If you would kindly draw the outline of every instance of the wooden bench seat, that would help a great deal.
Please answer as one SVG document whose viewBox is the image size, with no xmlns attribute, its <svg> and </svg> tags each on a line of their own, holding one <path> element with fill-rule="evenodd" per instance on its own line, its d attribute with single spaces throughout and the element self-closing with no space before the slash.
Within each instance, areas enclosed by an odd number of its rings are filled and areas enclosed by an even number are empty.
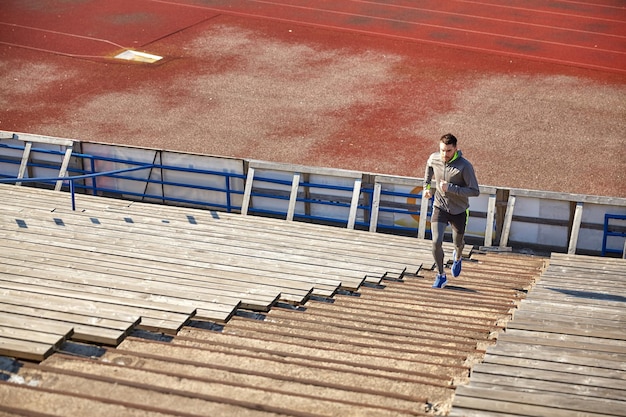
<svg viewBox="0 0 626 417">
<path fill-rule="evenodd" d="M 0 312 L 13 313 L 27 321 L 43 315 L 52 322 L 66 323 L 72 331 L 65 336 L 61 335 L 48 348 L 53 350 L 67 338 L 95 343 L 116 345 L 135 328 L 174 334 L 191 319 L 225 323 L 240 309 L 268 311 L 278 302 L 302 305 L 313 296 L 331 297 L 341 290 L 358 291 L 364 283 L 380 284 L 384 278 L 401 278 L 407 272 L 415 274 L 426 264 L 433 265 L 429 242 L 411 238 L 253 216 L 153 204 L 76 194 L 76 211 L 71 209 L 71 199 L 68 193 L 33 188 L 0 185 L 0 232 L 3 236 L 0 247 Z M 43 357 L 51 352 L 33 345 L 31 357 Z"/>
</svg>

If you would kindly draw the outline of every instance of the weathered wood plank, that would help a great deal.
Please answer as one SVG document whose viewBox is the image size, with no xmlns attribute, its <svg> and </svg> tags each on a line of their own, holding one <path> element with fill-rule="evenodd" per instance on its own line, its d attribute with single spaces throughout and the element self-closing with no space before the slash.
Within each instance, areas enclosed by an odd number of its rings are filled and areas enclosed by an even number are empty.
<svg viewBox="0 0 626 417">
<path fill-rule="evenodd" d="M 139 298 L 149 300 L 158 300 L 170 304 L 191 304 L 198 308 L 208 309 L 237 308 L 244 304 L 243 297 L 248 308 L 262 311 L 266 311 L 277 302 L 279 293 L 257 294 L 237 293 L 233 291 L 207 290 L 197 287 L 186 289 L 176 284 L 121 277 L 111 281 L 111 276 L 105 275 L 92 274 L 85 276 L 80 271 L 68 270 L 62 268 L 15 265 L 9 261 L 0 261 L 4 273 L 8 273 L 31 278 L 33 282 L 38 282 L 42 285 L 109 294 L 115 291 L 133 298 Z"/>
<path fill-rule="evenodd" d="M 514 329 L 507 329 L 507 331 L 498 337 L 498 341 L 520 343 L 538 344 L 542 345 L 555 347 L 576 348 L 599 351 L 600 352 L 610 352 L 626 354 L 626 346 L 623 341 L 613 341 L 608 344 L 606 340 L 576 335 L 553 334 L 548 332 L 530 331 Z"/>
<path fill-rule="evenodd" d="M 92 325 L 68 323 L 64 321 L 49 318 L 28 316 L 0 310 L 0 323 L 7 323 L 13 327 L 18 326 L 23 329 L 29 329 L 34 331 L 51 332 L 63 334 L 63 332 L 70 333 L 73 340 L 77 340 L 114 346 L 118 345 L 126 335 L 126 332 Z"/>
<path fill-rule="evenodd" d="M 485 356 L 483 363 L 476 365 L 473 372 L 484 372 L 483 369 L 496 367 L 506 373 L 507 368 L 519 373 L 525 377 L 532 378 L 540 374 L 545 377 L 535 379 L 545 379 L 556 380 L 559 376 L 563 375 L 563 382 L 570 380 L 574 374 L 586 376 L 586 381 L 579 381 L 580 384 L 595 384 L 588 382 L 590 378 L 598 378 L 600 382 L 603 386 L 626 390 L 626 381 L 621 379 L 624 373 L 621 369 L 609 369 L 605 367 L 598 367 L 572 363 L 565 361 L 556 362 L 548 360 L 542 360 L 534 358 L 518 357 L 514 357 L 490 353 Z M 545 378 L 546 375 L 551 378 Z"/>
<path fill-rule="evenodd" d="M 109 318 L 122 316 L 122 312 L 107 310 L 91 303 L 92 311 L 85 307 L 85 303 L 65 302 L 59 297 L 55 297 L 18 291 L 1 289 L 0 304 L 0 311 L 35 317 L 44 317 L 73 325 L 81 324 L 90 325 L 122 331 L 128 333 L 140 324 L 141 319 L 138 315 L 134 319 L 130 317 L 126 320 Z"/>
<path fill-rule="evenodd" d="M 535 379 L 524 376 L 508 375 L 497 373 L 500 369 L 493 369 L 494 373 L 489 373 L 490 368 L 487 367 L 480 372 L 472 373 L 471 382 L 472 387 L 493 389 L 494 386 L 511 391 L 529 392 L 540 392 L 542 391 L 556 393 L 573 394 L 583 397 L 587 396 L 595 398 L 602 398 L 615 400 L 619 400 L 623 398 L 623 390 L 600 386 L 573 384 L 571 380 L 566 382 L 561 382 L 550 379 Z"/>
<path fill-rule="evenodd" d="M 488 349 L 483 362 L 474 366 L 468 387 L 458 387 L 451 416 L 472 415 L 477 412 L 546 416 L 573 415 L 626 415 L 626 409 L 626 335 L 623 324 L 626 320 L 624 309 L 626 281 L 620 260 L 574 255 L 552 254 L 547 268 L 542 275 L 536 287 L 532 289 L 503 334 L 499 335 L 497 344 Z"/>
<path fill-rule="evenodd" d="M 20 242 L 20 248 L 11 247 L 12 260 L 16 263 L 27 262 L 31 265 L 37 265 L 64 268 L 70 267 L 75 270 L 87 273 L 105 274 L 114 279 L 119 276 L 140 279 L 162 281 L 187 287 L 213 288 L 238 292 L 262 293 L 267 292 L 279 293 L 282 301 L 298 304 L 303 304 L 308 300 L 313 290 L 313 285 L 300 281 L 272 279 L 261 275 L 255 275 L 225 271 L 217 271 L 201 268 L 186 268 L 174 265 L 170 268 L 160 268 L 165 265 L 152 264 L 148 267 L 139 263 L 125 263 L 110 259 L 84 259 L 80 251 L 66 250 L 40 253 L 46 249 L 38 245 Z"/>
<path fill-rule="evenodd" d="M 487 354 L 492 354 L 522 358 L 535 359 L 574 364 L 601 368 L 618 369 L 626 372 L 626 363 L 623 356 L 618 353 L 592 351 L 578 348 L 577 346 L 569 347 L 558 346 L 556 347 L 539 344 L 534 344 L 531 340 L 526 343 L 500 343 L 487 349 Z"/>
<path fill-rule="evenodd" d="M 594 337 L 615 340 L 626 340 L 626 334 L 623 327 L 600 325 L 596 323 L 589 323 L 585 324 L 579 322 L 573 323 L 564 319 L 560 321 L 545 314 L 541 319 L 535 315 L 532 319 L 528 318 L 525 319 L 518 315 L 513 321 L 508 324 L 507 328 L 510 329 L 548 332 L 556 334 L 562 334 Z"/>
<path fill-rule="evenodd" d="M 261 272 L 274 276 L 280 274 L 314 284 L 315 288 L 320 288 L 334 292 L 343 284 L 340 280 L 329 278 L 327 274 L 314 273 L 312 268 L 294 265 L 281 260 L 264 259 L 232 255 L 208 256 L 202 257 L 185 255 L 177 257 L 165 247 L 157 251 L 153 249 L 141 249 L 137 247 L 126 249 L 117 245 L 109 239 L 103 239 L 97 242 L 86 242 L 82 243 L 74 238 L 61 235 L 53 235 L 49 233 L 23 233 L 6 231 L 5 238 L 20 242 L 27 242 L 46 245 L 55 250 L 59 248 L 67 248 L 96 253 L 100 256 L 126 258 L 128 262 L 143 262 L 150 265 L 154 263 L 164 263 L 194 267 L 208 268 L 217 265 L 221 268 Z M 351 286 L 358 287 L 362 278 Z M 333 275 L 337 276 L 337 271 L 330 271 Z M 305 274 L 316 278 L 304 278 Z"/>
<path fill-rule="evenodd" d="M 463 386 L 459 386 L 455 398 L 455 408 L 467 408 L 494 412 L 509 413 L 530 416 L 542 416 L 569 417 L 574 413 L 588 417 L 596 417 L 609 415 L 618 416 L 624 416 L 625 410 L 623 402 L 598 399 L 580 398 L 574 395 L 522 392 L 508 391 L 497 389 L 474 388 Z"/>
<path fill-rule="evenodd" d="M 398 236 L 374 234 L 370 234 L 359 231 L 352 231 L 353 233 L 348 236 L 352 240 L 356 239 L 359 243 L 358 245 L 352 245 L 352 250 L 358 250 L 370 241 L 375 242 L 382 250 L 397 251 L 396 256 L 402 255 L 400 249 L 413 245 L 417 248 L 422 248 L 427 252 L 429 249 L 429 245 L 424 246 L 419 239 Z M 169 214 L 184 218 L 189 226 L 188 218 L 185 216 L 181 216 L 181 211 L 188 213 L 193 213 L 192 217 L 196 220 L 197 216 L 204 216 L 214 224 L 222 224 L 221 220 L 229 220 L 231 224 L 242 220 L 242 216 L 225 213 L 220 213 L 208 212 L 205 210 L 183 209 L 175 207 L 168 207 L 137 203 L 133 203 L 133 208 L 140 208 L 140 214 L 147 215 L 141 212 L 145 210 L 155 215 Z M 310 238 L 313 236 L 316 239 L 310 239 L 313 243 L 317 241 L 317 237 L 323 235 L 339 241 L 347 242 L 342 236 L 338 237 L 337 233 L 341 234 L 347 231 L 343 229 L 330 228 L 317 225 L 309 225 L 302 223 L 294 224 L 294 227 L 285 229 L 285 222 L 272 219 L 253 217 L 254 220 L 249 230 L 258 222 L 261 223 L 259 227 L 265 229 L 270 225 L 294 232 L 296 228 L 305 228 L 313 226 L 315 233 L 308 236 Z M 82 196 L 96 201 L 101 197 Z M 401 243 L 398 245 L 394 244 L 397 240 Z M 215 222 L 216 218 L 221 221 Z M 369 255 L 372 256 L 371 250 Z"/>
<path fill-rule="evenodd" d="M 13 339 L 17 341 L 30 341 L 38 343 L 48 344 L 55 348 L 60 347 L 64 341 L 70 338 L 74 331 L 72 327 L 65 334 L 51 333 L 44 330 L 48 329 L 38 330 L 25 329 L 21 327 L 22 321 L 13 323 L 5 322 L 0 328 L 0 338 L 9 339 Z"/>
<path fill-rule="evenodd" d="M 161 260 L 175 257 L 179 259 L 209 258 L 218 260 L 228 258 L 249 265 L 252 260 L 268 264 L 272 264 L 289 262 L 292 268 L 307 271 L 307 263 L 314 264 L 321 280 L 324 275 L 330 284 L 328 276 L 342 274 L 341 279 L 344 281 L 348 279 L 358 281 L 363 273 L 349 269 L 353 265 L 339 261 L 331 266 L 322 265 L 301 255 L 283 255 L 282 260 L 277 254 L 266 251 L 249 249 L 240 253 L 236 250 L 227 248 L 222 245 L 217 246 L 213 245 L 207 246 L 202 250 L 202 242 L 195 242 L 194 246 L 189 247 L 182 246 L 185 240 L 180 241 L 162 235 L 153 239 L 135 235 L 129 231 L 124 232 L 120 231 L 116 232 L 116 236 L 112 237 L 92 226 L 85 228 L 72 229 L 70 225 L 63 224 L 55 228 L 49 226 L 60 223 L 62 219 L 52 219 L 48 222 L 32 219 L 29 227 L 21 228 L 14 226 L 0 225 L 4 230 L 19 232 L 26 238 L 29 233 L 35 233 L 39 236 L 53 238 L 60 244 L 71 239 L 70 243 L 76 243 L 68 247 L 76 247 L 79 242 L 92 243 L 88 246 L 82 245 L 86 250 L 94 250 L 96 243 L 99 248 L 109 248 L 113 250 L 119 247 L 133 249 L 131 254 L 128 250 L 124 252 L 128 256 L 138 253 L 150 253 L 155 255 L 162 255 Z"/>
<path fill-rule="evenodd" d="M 57 289 L 59 288 L 39 287 L 38 285 L 18 283 L 2 280 L 0 283 L 0 288 L 23 291 L 27 293 L 32 293 L 56 296 L 71 299 L 73 303 L 79 300 L 96 301 L 123 309 L 134 312 L 142 317 L 142 326 L 150 326 L 151 320 L 156 320 L 160 327 L 167 325 L 171 332 L 176 332 L 194 315 L 195 311 L 192 307 L 185 307 L 192 313 L 173 312 L 165 310 L 157 310 L 155 306 L 134 300 L 130 298 L 103 297 L 97 294 L 82 293 L 76 291 Z M 79 330 L 77 325 L 74 330 Z"/>
<path fill-rule="evenodd" d="M 306 263 L 339 269 L 348 276 L 353 275 L 353 270 L 359 270 L 383 275 L 388 271 L 401 274 L 405 267 L 398 262 L 373 254 L 361 255 L 353 250 L 333 250 L 325 249 L 324 253 L 314 246 L 315 239 L 310 238 L 308 244 L 299 236 L 299 246 L 295 239 L 279 239 L 265 232 L 261 239 L 252 240 L 250 230 L 238 234 L 226 233 L 221 234 L 214 228 L 203 233 L 194 232 L 189 228 L 172 228 L 170 224 L 162 225 L 158 229 L 151 225 L 145 225 L 138 222 L 130 224 L 118 221 L 117 225 L 109 224 L 96 227 L 90 222 L 71 224 L 66 222 L 64 229 L 69 231 L 106 235 L 113 233 L 120 239 L 124 239 L 129 245 L 138 242 L 147 247 L 153 243 L 176 248 L 176 244 L 188 252 L 205 250 L 215 253 L 261 257 L 272 259 L 278 257 L 301 264 Z M 40 220 L 35 223 L 40 228 L 52 223 L 54 217 L 58 217 L 58 210 L 48 222 Z"/>
<path fill-rule="evenodd" d="M 48 357 L 54 352 L 54 348 L 52 344 L 31 341 L 19 340 L 8 338 L 0 337 L 0 356 L 18 357 L 26 360 L 41 361 Z"/>
</svg>

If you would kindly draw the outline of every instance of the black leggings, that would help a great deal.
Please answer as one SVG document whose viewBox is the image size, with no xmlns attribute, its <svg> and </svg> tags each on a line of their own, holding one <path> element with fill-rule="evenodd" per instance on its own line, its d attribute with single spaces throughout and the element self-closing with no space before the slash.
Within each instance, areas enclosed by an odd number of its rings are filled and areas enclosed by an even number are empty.
<svg viewBox="0 0 626 417">
<path fill-rule="evenodd" d="M 445 230 L 448 224 L 451 226 L 453 243 L 459 257 L 462 253 L 464 246 L 464 236 L 469 215 L 469 209 L 457 215 L 451 214 L 434 206 L 431 221 L 432 243 L 432 253 L 439 273 L 442 274 L 444 271 L 444 252 L 442 247 Z"/>
</svg>

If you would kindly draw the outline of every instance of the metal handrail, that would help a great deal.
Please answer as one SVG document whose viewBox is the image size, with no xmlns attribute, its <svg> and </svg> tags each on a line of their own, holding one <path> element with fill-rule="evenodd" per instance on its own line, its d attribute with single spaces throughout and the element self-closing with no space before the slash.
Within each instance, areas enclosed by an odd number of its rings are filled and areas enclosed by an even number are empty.
<svg viewBox="0 0 626 417">
<path fill-rule="evenodd" d="M 64 177 L 50 177 L 28 178 L 0 178 L 0 183 L 33 182 L 55 182 L 60 180 L 69 182 L 71 198 L 72 210 L 75 211 L 75 190 L 74 181 L 101 176 L 112 175 L 128 172 L 153 168 L 157 165 L 151 164 L 138 167 L 128 168 L 116 170 L 74 176 Z"/>
</svg>

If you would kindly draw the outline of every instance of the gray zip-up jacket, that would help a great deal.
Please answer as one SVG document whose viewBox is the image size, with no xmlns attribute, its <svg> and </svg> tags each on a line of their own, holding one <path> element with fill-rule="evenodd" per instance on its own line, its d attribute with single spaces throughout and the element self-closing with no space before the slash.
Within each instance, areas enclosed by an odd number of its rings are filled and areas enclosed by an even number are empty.
<svg viewBox="0 0 626 417">
<path fill-rule="evenodd" d="M 433 176 L 437 188 L 434 194 L 434 206 L 449 213 L 454 215 L 462 213 L 469 208 L 469 197 L 477 196 L 480 194 L 478 182 L 472 165 L 467 159 L 463 158 L 460 150 L 457 150 L 455 155 L 448 164 L 443 162 L 439 152 L 433 153 L 428 159 L 425 172 L 424 189 L 429 189 Z M 447 192 L 440 191 L 439 182 L 442 180 L 449 182 Z"/>
</svg>

